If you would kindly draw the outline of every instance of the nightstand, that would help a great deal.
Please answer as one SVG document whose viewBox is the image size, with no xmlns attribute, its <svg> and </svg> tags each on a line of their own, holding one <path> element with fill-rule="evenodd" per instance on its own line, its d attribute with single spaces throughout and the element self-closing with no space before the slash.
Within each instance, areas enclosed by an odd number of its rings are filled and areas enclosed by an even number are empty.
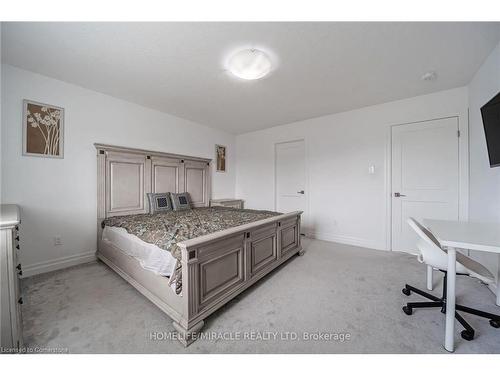
<svg viewBox="0 0 500 375">
<path fill-rule="evenodd" d="M 219 206 L 243 209 L 243 205 L 244 201 L 241 199 L 213 199 L 211 200 L 210 201 L 210 206 L 212 207 Z"/>
</svg>

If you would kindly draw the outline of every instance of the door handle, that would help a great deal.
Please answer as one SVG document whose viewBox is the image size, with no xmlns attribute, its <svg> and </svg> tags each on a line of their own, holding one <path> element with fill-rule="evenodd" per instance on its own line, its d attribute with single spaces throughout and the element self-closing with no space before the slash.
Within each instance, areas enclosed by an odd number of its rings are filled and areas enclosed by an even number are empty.
<svg viewBox="0 0 500 375">
<path fill-rule="evenodd" d="M 296 193 L 300 194 L 305 194 L 305 191 L 303 190 L 301 190 Z"/>
<path fill-rule="evenodd" d="M 394 195 L 394 197 L 406 197 L 406 195 L 404 195 L 398 192 L 395 192 Z"/>
</svg>

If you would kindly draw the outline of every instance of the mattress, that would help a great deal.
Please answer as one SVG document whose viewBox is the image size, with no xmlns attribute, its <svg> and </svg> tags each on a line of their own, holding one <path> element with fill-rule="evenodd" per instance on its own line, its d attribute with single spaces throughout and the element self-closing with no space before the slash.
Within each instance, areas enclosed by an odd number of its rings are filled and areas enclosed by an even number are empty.
<svg viewBox="0 0 500 375">
<path fill-rule="evenodd" d="M 170 277 L 173 273 L 176 266 L 176 260 L 169 251 L 166 251 L 153 244 L 147 243 L 136 236 L 128 233 L 126 229 L 119 227 L 115 227 L 105 226 L 102 235 L 102 239 L 111 243 L 128 255 L 137 259 L 143 268 L 160 275 Z"/>
</svg>

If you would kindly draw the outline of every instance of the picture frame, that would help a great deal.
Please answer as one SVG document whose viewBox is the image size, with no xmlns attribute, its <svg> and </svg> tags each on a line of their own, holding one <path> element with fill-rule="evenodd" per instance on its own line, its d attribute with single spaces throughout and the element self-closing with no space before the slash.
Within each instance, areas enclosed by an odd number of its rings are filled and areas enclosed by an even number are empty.
<svg viewBox="0 0 500 375">
<path fill-rule="evenodd" d="M 220 145 L 216 144 L 215 146 L 216 166 L 216 171 L 219 172 L 226 172 L 227 154 L 227 147 L 223 145 Z"/>
<path fill-rule="evenodd" d="M 52 158 L 64 158 L 64 108 L 48 104 L 25 99 L 23 102 L 23 145 L 22 156 L 30 156 Z"/>
</svg>

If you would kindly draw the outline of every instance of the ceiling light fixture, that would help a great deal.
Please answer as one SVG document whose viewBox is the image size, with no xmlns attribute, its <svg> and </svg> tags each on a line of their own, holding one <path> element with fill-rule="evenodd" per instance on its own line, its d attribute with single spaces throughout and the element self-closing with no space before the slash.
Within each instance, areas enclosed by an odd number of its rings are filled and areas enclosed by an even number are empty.
<svg viewBox="0 0 500 375">
<path fill-rule="evenodd" d="M 267 54 L 260 50 L 256 49 L 246 49 L 238 52 L 231 56 L 228 61 L 228 69 L 233 75 L 246 80 L 255 80 L 265 77 L 271 70 L 271 62 Z"/>
</svg>

